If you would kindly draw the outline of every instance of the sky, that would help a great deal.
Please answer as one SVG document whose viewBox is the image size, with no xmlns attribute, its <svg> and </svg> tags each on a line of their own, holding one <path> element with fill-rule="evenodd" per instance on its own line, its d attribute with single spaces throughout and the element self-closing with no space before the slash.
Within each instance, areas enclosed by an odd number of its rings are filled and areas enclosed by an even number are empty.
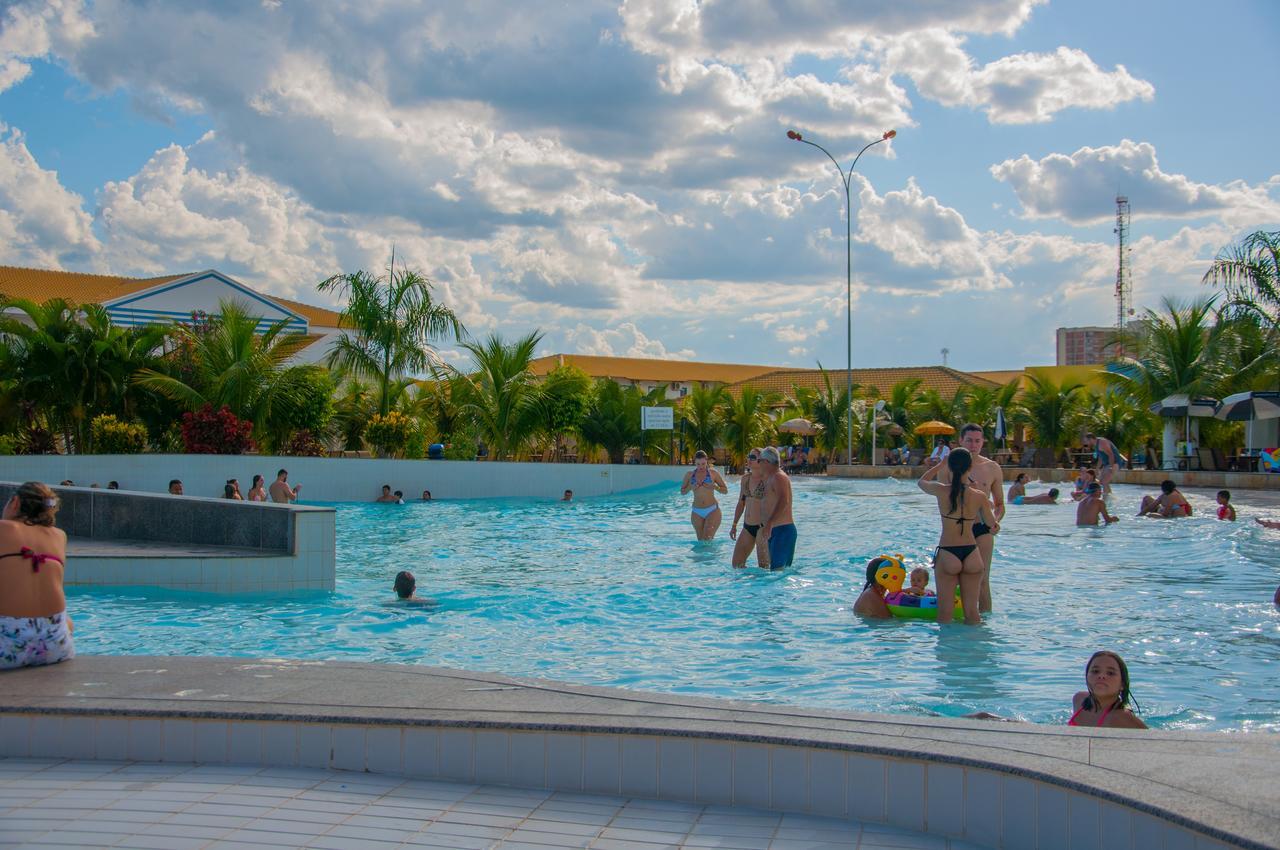
<svg viewBox="0 0 1280 850">
<path fill-rule="evenodd" d="M 579 0 L 575 2 L 222 0 L 201 5 L 117 0 L 0 0 L 0 264 L 144 277 L 216 268 L 264 292 L 333 307 L 315 285 L 335 273 L 385 270 L 390 257 L 426 275 L 475 338 L 543 333 L 538 351 L 806 367 L 843 367 L 846 359 L 845 195 L 834 165 L 815 148 L 788 140 L 788 129 L 826 147 L 846 169 L 862 146 L 895 129 L 898 134 L 864 154 L 852 179 L 853 366 L 939 365 L 977 371 L 1053 363 L 1056 327 L 1115 323 L 1115 195 L 1129 197 L 1135 308 L 1207 293 L 1201 279 L 1216 254 L 1248 232 L 1280 229 L 1280 117 L 1267 105 L 1280 71 L 1280 6 L 1270 0 L 1056 0 Z M 446 358 L 466 363 L 453 339 L 440 341 Z"/>
</svg>

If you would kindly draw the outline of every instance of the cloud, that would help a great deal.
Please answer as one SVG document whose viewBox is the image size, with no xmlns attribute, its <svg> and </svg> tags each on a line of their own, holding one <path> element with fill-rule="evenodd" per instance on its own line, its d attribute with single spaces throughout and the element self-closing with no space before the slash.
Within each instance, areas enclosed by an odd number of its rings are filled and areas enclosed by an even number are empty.
<svg viewBox="0 0 1280 850">
<path fill-rule="evenodd" d="M 1187 218 L 1221 214 L 1233 221 L 1280 221 L 1280 206 L 1275 197 L 1280 187 L 1280 175 L 1255 187 L 1238 181 L 1219 186 L 1195 182 L 1183 175 L 1162 172 L 1153 144 L 1125 139 L 1115 146 L 1083 147 L 1069 155 L 1054 153 L 1035 161 L 1026 155 L 991 166 L 992 176 L 1010 185 L 1020 201 L 1024 215 L 1032 219 L 1056 217 L 1077 224 L 1099 223 L 1115 216 L 1114 199 L 1118 193 L 1129 197 L 1134 217 L 1167 218 Z"/>
<path fill-rule="evenodd" d="M 82 4 L 73 0 L 31 0 L 9 4 L 0 15 L 0 93 L 22 81 L 31 73 L 31 66 L 28 60 L 45 58 L 52 48 L 55 34 L 63 43 L 70 43 L 84 37 L 91 32 L 91 26 L 82 15 Z"/>
<path fill-rule="evenodd" d="M 692 360 L 697 353 L 688 347 L 669 351 L 662 340 L 649 338 L 634 322 L 623 322 L 613 327 L 595 328 L 582 323 L 564 333 L 570 352 L 595 355 L 684 360 Z"/>
<path fill-rule="evenodd" d="M 35 267 L 96 266 L 101 245 L 92 230 L 92 218 L 83 210 L 83 199 L 61 185 L 55 172 L 42 169 L 28 149 L 21 132 L 0 123 L 0 263 Z"/>
<path fill-rule="evenodd" d="M 966 106 L 985 110 L 992 124 L 1020 124 L 1049 122 L 1057 112 L 1070 108 L 1108 109 L 1135 99 L 1149 101 L 1154 98 L 1154 85 L 1132 77 L 1122 65 L 1109 72 L 1102 69 L 1082 50 L 1060 47 L 1052 53 L 1018 53 L 979 67 L 963 49 L 963 38 L 945 30 L 933 29 L 890 40 L 885 51 L 885 67 L 910 76 L 922 95 L 947 106 Z"/>
</svg>

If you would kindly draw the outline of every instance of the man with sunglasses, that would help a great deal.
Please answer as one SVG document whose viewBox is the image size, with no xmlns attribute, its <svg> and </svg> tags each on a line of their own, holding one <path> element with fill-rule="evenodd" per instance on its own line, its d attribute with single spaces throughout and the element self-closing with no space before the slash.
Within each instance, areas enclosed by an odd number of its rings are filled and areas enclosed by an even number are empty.
<svg viewBox="0 0 1280 850">
<path fill-rule="evenodd" d="M 762 509 L 763 522 L 760 531 L 760 539 L 767 542 L 769 554 L 770 569 L 779 570 L 791 566 L 798 535 L 792 514 L 792 490 L 789 477 L 780 467 L 780 453 L 772 446 L 762 449 L 757 467 L 761 472 L 765 484 Z"/>
<path fill-rule="evenodd" d="M 762 519 L 762 508 L 765 486 L 763 474 L 757 470 L 761 449 L 754 448 L 747 454 L 746 469 L 741 479 L 740 493 L 729 535 L 736 542 L 732 558 L 732 567 L 744 568 L 751 549 L 755 548 L 759 567 L 769 569 L 768 548 L 759 536 Z M 743 533 L 740 537 L 737 532 L 739 518 L 743 521 Z"/>
</svg>

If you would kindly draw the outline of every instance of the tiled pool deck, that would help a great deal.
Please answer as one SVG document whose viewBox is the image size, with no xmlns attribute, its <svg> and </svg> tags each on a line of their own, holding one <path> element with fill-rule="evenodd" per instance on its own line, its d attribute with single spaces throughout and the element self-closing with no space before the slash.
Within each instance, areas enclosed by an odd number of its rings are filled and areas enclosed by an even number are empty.
<svg viewBox="0 0 1280 850">
<path fill-rule="evenodd" d="M 99 832 L 103 821 L 123 819 L 130 834 L 208 814 L 207 805 L 251 806 L 196 840 L 219 841 L 261 819 L 289 821 L 274 810 L 339 791 L 326 820 L 304 819 L 316 842 L 344 837 L 339 825 L 372 830 L 395 796 L 420 793 L 454 801 L 423 813 L 396 841 L 443 828 L 432 825 L 476 795 L 503 797 L 501 833 L 480 838 L 535 846 L 524 823 L 542 806 L 600 808 L 594 821 L 577 817 L 571 835 L 605 848 L 620 835 L 602 831 L 629 810 L 681 812 L 685 830 L 650 829 L 665 840 L 635 845 L 766 847 L 781 838 L 822 848 L 830 836 L 764 833 L 758 827 L 832 830 L 843 837 L 833 846 L 859 846 L 1053 848 L 1280 848 L 1280 738 L 1270 735 L 1085 729 L 833 712 L 569 685 L 415 666 L 243 659 L 86 656 L 65 664 L 0 673 L 0 753 L 7 771 L 50 773 L 4 782 L 5 799 L 27 796 L 0 817 L 0 830 L 36 821 L 49 796 L 85 794 L 97 801 L 82 815 Z M 155 820 L 129 819 L 129 801 L 105 799 L 121 789 L 147 795 L 193 794 Z M 736 844 L 695 826 L 723 822 L 747 830 Z M 277 779 L 284 792 L 236 790 L 239 784 Z M 79 772 L 85 783 L 69 789 L 65 776 Z M 63 841 L 47 831 L 21 840 Z M 218 776 L 199 790 L 182 786 Z M 144 777 L 133 786 L 117 772 Z"/>
<path fill-rule="evenodd" d="M 914 848 L 918 850 L 964 850 L 975 845 L 886 826 L 787 813 L 632 798 L 399 778 L 371 774 L 295 768 L 0 759 L 0 847 L 106 847 L 162 849 L 296 847 L 362 850 L 420 847 L 465 850 L 485 848 L 600 848 L 604 850 L 662 850 L 666 848 L 738 848 L 742 850 L 871 850 L 875 848 Z"/>
</svg>

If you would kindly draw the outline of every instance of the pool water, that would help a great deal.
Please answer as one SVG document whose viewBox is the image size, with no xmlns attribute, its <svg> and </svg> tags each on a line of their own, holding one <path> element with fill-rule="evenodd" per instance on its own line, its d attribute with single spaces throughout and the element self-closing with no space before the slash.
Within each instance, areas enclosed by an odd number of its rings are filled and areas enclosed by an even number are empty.
<svg viewBox="0 0 1280 850">
<path fill-rule="evenodd" d="M 441 501 L 403 505 L 337 504 L 337 591 L 300 596 L 225 597 L 130 589 L 72 589 L 68 597 L 81 653 L 265 656 L 425 664 L 611 686 L 850 710 L 958 716 L 978 709 L 1044 723 L 1064 723 L 1091 651 L 1113 647 L 1126 659 L 1143 716 L 1154 726 L 1184 729 L 1280 729 L 1280 615 L 1270 601 L 1278 580 L 1276 535 L 1255 525 L 1245 507 L 1237 524 L 1217 522 L 1210 500 L 1192 495 L 1197 517 L 1175 521 L 1134 519 L 1142 489 L 1119 486 L 1111 503 L 1123 521 L 1109 528 L 1076 529 L 1075 505 L 1011 506 L 998 540 L 992 582 L 996 611 L 978 628 L 911 621 L 865 622 L 850 612 L 870 556 L 903 552 L 910 566 L 926 564 L 939 535 L 936 505 L 909 481 L 795 480 L 795 512 L 800 535 L 795 568 L 780 573 L 731 569 L 727 519 L 715 542 L 696 542 L 688 521 L 688 500 L 673 487 L 567 503 L 506 500 Z M 430 606 L 395 603 L 391 579 L 399 569 L 412 569 Z"/>
</svg>

